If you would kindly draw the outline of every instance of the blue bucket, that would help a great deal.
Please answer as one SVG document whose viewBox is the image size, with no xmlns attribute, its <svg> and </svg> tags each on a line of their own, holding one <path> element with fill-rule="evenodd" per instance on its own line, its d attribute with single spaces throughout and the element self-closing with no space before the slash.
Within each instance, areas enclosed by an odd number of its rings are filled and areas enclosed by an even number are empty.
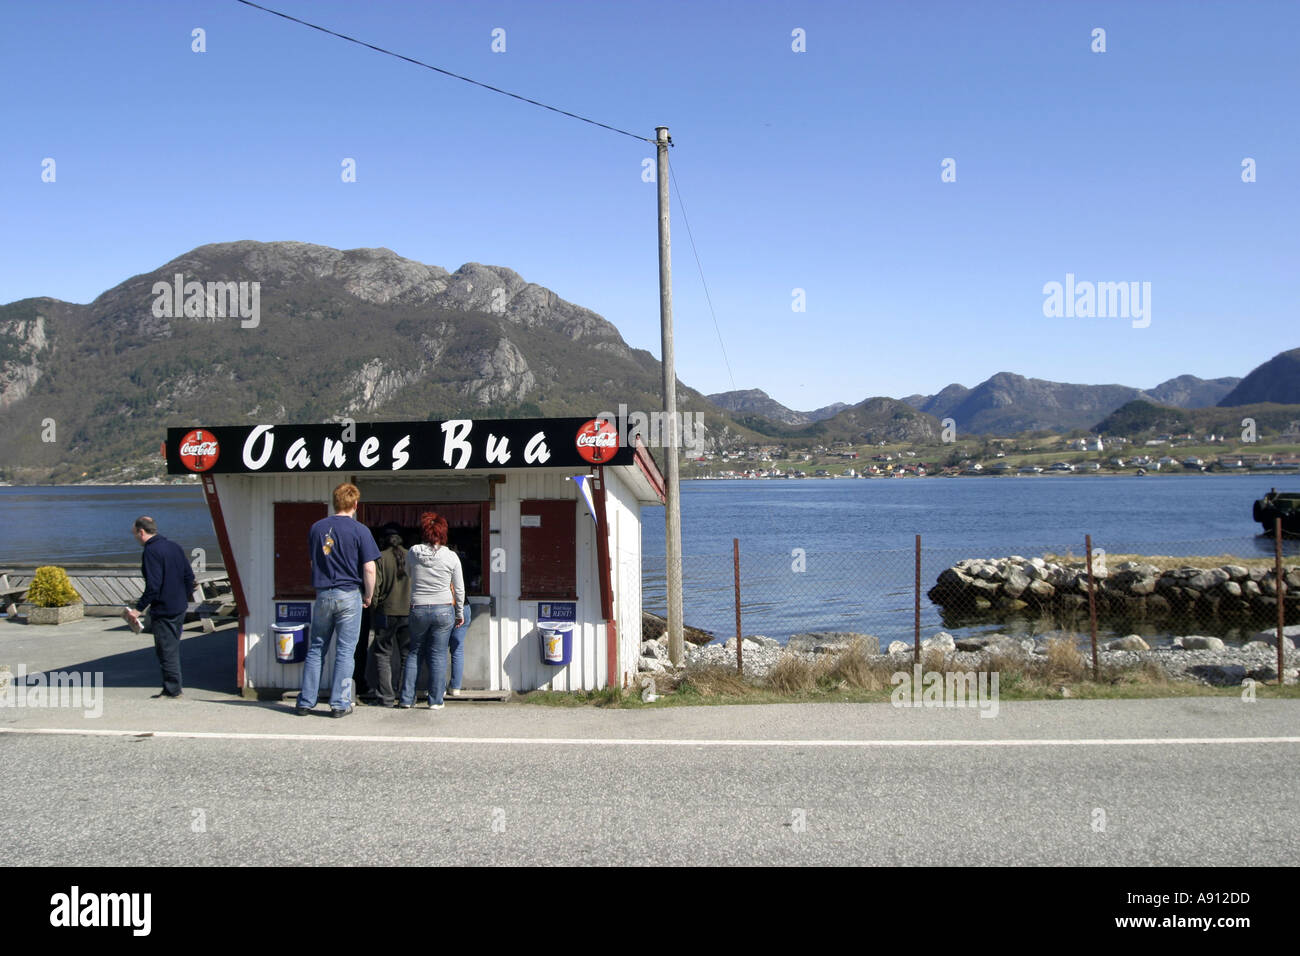
<svg viewBox="0 0 1300 956">
<path fill-rule="evenodd" d="M 571 663 L 573 622 L 539 622 L 538 627 L 542 663 L 551 666 L 563 666 Z"/>
<path fill-rule="evenodd" d="M 307 649 L 306 633 L 306 624 L 274 624 L 272 628 L 276 651 L 276 660 L 281 663 L 301 663 L 305 661 Z"/>
</svg>

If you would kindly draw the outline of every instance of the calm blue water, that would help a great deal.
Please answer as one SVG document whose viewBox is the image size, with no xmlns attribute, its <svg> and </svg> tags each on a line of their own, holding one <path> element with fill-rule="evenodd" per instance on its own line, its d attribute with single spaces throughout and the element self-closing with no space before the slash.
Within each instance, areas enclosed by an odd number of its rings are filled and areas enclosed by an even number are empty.
<svg viewBox="0 0 1300 956">
<path fill-rule="evenodd" d="M 682 483 L 685 621 L 725 636 L 734 632 L 732 537 L 741 539 L 743 630 L 780 637 L 803 630 L 852 630 L 908 639 L 913 627 L 914 534 L 923 535 L 923 589 L 928 589 L 942 569 L 964 558 L 1071 551 L 1083 555 L 1085 534 L 1092 534 L 1094 547 L 1117 553 L 1270 555 L 1273 547 L 1250 519 L 1252 502 L 1273 487 L 1300 488 L 1296 476 L 1199 476 L 1098 477 L 1092 476 L 846 480 L 695 481 Z M 140 551 L 130 535 L 131 522 L 141 513 L 153 514 L 162 532 L 188 549 L 205 547 L 210 564 L 219 563 L 219 552 L 201 492 L 197 487 L 163 486 L 0 487 L 0 562 L 136 561 Z M 644 606 L 652 611 L 663 608 L 663 509 L 646 509 L 643 528 Z M 955 627 L 923 599 L 923 628 Z M 1287 553 L 1300 552 L 1293 540 Z"/>
</svg>

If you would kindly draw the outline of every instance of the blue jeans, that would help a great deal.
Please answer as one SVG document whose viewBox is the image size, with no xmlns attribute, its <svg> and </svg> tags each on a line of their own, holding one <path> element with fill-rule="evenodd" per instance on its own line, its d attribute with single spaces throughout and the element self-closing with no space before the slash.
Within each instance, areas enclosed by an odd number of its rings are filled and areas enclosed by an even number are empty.
<svg viewBox="0 0 1300 956">
<path fill-rule="evenodd" d="M 403 705 L 410 706 L 414 704 L 416 683 L 420 664 L 425 662 L 429 676 L 429 702 L 431 706 L 443 704 L 445 694 L 447 671 L 447 654 L 450 635 L 455 623 L 455 608 L 453 604 L 439 605 L 412 605 L 408 621 L 410 636 L 410 651 L 407 657 L 400 699 Z"/>
<path fill-rule="evenodd" d="M 331 709 L 338 710 L 347 709 L 352 703 L 353 678 L 355 649 L 359 639 L 362 604 L 362 594 L 357 588 L 331 588 L 318 590 L 312 612 L 311 633 L 304 668 L 298 707 L 313 707 L 317 704 L 325 648 L 331 638 L 335 639 L 334 663 L 330 701 Z"/>
<path fill-rule="evenodd" d="M 450 689 L 460 689 L 462 683 L 465 639 L 470 622 L 470 606 L 467 602 L 463 607 L 463 623 L 459 626 L 454 626 L 449 639 L 450 659 Z"/>
</svg>

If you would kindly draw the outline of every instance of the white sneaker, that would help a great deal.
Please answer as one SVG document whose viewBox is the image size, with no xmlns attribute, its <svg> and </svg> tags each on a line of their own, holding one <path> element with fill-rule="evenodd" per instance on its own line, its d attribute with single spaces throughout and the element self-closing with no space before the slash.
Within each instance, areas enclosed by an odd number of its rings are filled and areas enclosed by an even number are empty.
<svg viewBox="0 0 1300 956">
<path fill-rule="evenodd" d="M 457 688 L 458 689 L 452 689 L 448 691 L 448 695 L 455 698 L 459 698 L 461 695 L 461 690 Z"/>
<path fill-rule="evenodd" d="M 440 710 L 444 708 L 446 704 L 432 704 L 430 707 L 431 710 Z"/>
</svg>

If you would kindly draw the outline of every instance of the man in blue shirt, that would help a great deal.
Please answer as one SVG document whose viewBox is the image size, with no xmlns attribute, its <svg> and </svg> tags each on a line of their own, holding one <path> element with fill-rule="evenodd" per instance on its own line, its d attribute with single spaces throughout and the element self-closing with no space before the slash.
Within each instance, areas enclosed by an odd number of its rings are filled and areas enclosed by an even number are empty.
<svg viewBox="0 0 1300 956">
<path fill-rule="evenodd" d="M 334 514 L 313 524 L 309 534 L 313 586 L 317 592 L 312 612 L 311 634 L 305 661 L 301 688 L 295 712 L 300 716 L 309 713 L 317 705 L 325 646 L 332 637 L 336 640 L 330 703 L 332 717 L 342 717 L 352 712 L 352 691 L 355 649 L 359 638 L 362 607 L 370 607 L 375 585 L 375 562 L 380 556 L 371 531 L 354 519 L 360 493 L 355 485 L 343 482 L 332 491 Z"/>
<path fill-rule="evenodd" d="M 189 600 L 195 586 L 194 574 L 183 550 L 179 545 L 158 534 L 155 521 L 150 516 L 141 516 L 134 522 L 133 535 L 143 547 L 141 568 L 145 583 L 144 591 L 134 609 L 127 608 L 126 617 L 133 630 L 139 631 L 139 614 L 147 607 L 150 611 L 156 652 L 162 673 L 163 687 L 154 699 L 174 699 L 182 697 L 180 658 L 180 635 Z"/>
</svg>

